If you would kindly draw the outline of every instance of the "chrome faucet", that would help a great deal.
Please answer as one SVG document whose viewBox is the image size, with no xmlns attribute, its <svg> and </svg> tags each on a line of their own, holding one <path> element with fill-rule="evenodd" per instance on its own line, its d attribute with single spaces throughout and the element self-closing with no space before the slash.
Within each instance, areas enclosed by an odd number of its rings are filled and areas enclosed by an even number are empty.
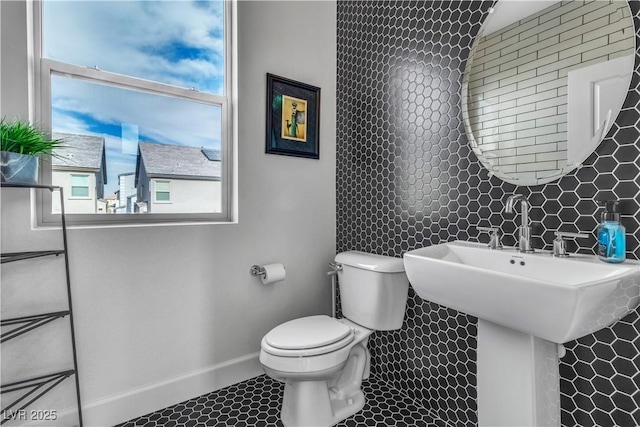
<svg viewBox="0 0 640 427">
<path fill-rule="evenodd" d="M 521 201 L 521 224 L 519 228 L 519 236 L 518 247 L 520 252 L 530 253 L 535 251 L 531 247 L 531 228 L 529 225 L 529 209 L 532 207 L 524 196 L 520 194 L 515 194 L 508 197 L 505 206 L 505 213 L 514 213 L 514 208 L 517 201 Z"/>
</svg>

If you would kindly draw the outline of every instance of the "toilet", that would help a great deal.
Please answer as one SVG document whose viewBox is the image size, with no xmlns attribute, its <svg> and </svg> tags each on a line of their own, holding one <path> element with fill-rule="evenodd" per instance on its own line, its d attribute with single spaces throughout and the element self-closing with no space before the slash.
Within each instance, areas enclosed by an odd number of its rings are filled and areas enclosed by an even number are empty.
<svg viewBox="0 0 640 427">
<path fill-rule="evenodd" d="M 261 342 L 260 362 L 267 375 L 274 379 L 285 383 L 281 419 L 285 427 L 304 426 L 330 426 L 360 411 L 366 402 L 360 383 L 369 376 L 370 354 L 367 345 L 369 337 L 374 330 L 393 330 L 401 328 L 404 316 L 409 283 L 405 273 L 402 259 L 355 251 L 341 252 L 335 257 L 343 318 L 339 319 L 323 315 L 309 316 L 288 321 L 274 328 L 264 336 Z"/>
</svg>

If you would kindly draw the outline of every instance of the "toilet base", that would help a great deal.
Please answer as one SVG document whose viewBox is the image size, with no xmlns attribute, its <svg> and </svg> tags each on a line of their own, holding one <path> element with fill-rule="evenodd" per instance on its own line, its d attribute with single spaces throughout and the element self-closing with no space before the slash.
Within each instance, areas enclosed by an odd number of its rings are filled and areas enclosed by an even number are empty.
<svg viewBox="0 0 640 427">
<path fill-rule="evenodd" d="M 356 391 L 346 398 L 331 398 L 332 393 L 329 389 L 326 381 L 297 381 L 285 384 L 283 403 L 281 411 L 281 419 L 285 427 L 301 427 L 306 426 L 327 427 L 337 423 L 360 411 L 365 403 L 365 397 L 361 390 Z"/>
<path fill-rule="evenodd" d="M 337 423 L 360 411 L 365 403 L 365 396 L 361 389 L 362 379 L 369 378 L 370 364 L 370 354 L 366 346 L 361 343 L 353 347 L 343 368 L 332 376 L 311 380 L 305 380 L 286 378 L 285 383 L 281 419 L 285 427 L 301 427 L 305 426 L 328 427 Z"/>
</svg>

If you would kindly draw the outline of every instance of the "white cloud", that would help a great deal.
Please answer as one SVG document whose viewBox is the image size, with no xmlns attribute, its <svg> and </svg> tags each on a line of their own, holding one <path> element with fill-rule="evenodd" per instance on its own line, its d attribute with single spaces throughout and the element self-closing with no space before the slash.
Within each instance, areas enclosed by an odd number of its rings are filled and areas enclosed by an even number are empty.
<svg viewBox="0 0 640 427">
<path fill-rule="evenodd" d="M 222 0 L 205 4 L 187 1 L 54 1 L 45 3 L 44 18 L 44 53 L 46 57 L 85 66 L 95 66 L 105 70 L 159 81 L 184 87 L 195 87 L 202 91 L 218 91 L 220 86 L 216 81 L 223 78 L 223 60 L 224 44 L 221 38 L 224 22 Z M 185 60 L 179 56 L 182 51 L 198 57 Z"/>
<path fill-rule="evenodd" d="M 52 122 L 56 124 L 52 130 L 54 132 L 60 132 L 78 134 L 91 134 L 88 124 L 84 121 L 80 119 L 74 117 L 70 115 L 62 114 L 57 110 L 53 110 Z"/>
</svg>

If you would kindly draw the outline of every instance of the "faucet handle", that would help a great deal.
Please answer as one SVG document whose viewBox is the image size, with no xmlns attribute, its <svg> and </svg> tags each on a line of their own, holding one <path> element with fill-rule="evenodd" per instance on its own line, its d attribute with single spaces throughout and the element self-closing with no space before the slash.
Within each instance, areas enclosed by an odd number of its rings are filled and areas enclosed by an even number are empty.
<svg viewBox="0 0 640 427">
<path fill-rule="evenodd" d="M 476 229 L 480 232 L 486 232 L 490 234 L 490 240 L 488 244 L 489 249 L 502 249 L 502 245 L 500 241 L 499 229 L 496 227 L 485 227 L 477 226 Z"/>
<path fill-rule="evenodd" d="M 585 233 L 580 233 L 564 232 L 556 231 L 555 235 L 556 237 L 553 242 L 553 257 L 568 257 L 569 255 L 566 251 L 566 242 L 563 238 L 585 238 L 589 235 Z"/>
</svg>

